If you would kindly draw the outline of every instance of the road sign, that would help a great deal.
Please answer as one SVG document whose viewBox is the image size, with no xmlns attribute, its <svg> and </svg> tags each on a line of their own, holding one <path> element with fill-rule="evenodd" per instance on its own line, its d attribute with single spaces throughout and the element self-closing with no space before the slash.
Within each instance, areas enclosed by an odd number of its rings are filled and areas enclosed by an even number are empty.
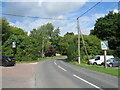
<svg viewBox="0 0 120 90">
<path fill-rule="evenodd" d="M 101 49 L 104 50 L 108 50 L 108 41 L 101 41 Z"/>
</svg>

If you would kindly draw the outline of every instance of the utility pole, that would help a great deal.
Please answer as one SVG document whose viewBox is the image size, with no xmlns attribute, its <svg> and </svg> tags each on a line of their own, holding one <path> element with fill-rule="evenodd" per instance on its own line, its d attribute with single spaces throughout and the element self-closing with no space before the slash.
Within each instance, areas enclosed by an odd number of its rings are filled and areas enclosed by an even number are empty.
<svg viewBox="0 0 120 90">
<path fill-rule="evenodd" d="M 42 58 L 44 58 L 44 39 L 43 37 L 42 44 Z"/>
<path fill-rule="evenodd" d="M 80 60 L 80 28 L 79 21 L 79 17 L 77 18 L 78 30 L 78 63 L 80 64 L 81 63 Z"/>
</svg>

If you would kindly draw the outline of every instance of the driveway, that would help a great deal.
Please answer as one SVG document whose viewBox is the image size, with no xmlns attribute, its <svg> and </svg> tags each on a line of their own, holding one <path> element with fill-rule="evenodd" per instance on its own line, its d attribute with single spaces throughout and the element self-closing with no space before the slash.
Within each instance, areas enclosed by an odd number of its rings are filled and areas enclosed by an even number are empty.
<svg viewBox="0 0 120 90">
<path fill-rule="evenodd" d="M 34 67 L 36 64 L 37 63 L 24 64 L 26 63 L 22 64 L 16 64 L 16 66 L 8 67 L 2 67 L 2 88 L 34 88 Z"/>
</svg>

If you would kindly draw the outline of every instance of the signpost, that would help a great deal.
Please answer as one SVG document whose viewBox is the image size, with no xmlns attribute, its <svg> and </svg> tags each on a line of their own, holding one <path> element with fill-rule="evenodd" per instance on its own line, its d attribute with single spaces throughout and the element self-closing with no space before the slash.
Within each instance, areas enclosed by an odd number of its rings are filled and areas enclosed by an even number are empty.
<svg viewBox="0 0 120 90">
<path fill-rule="evenodd" d="M 12 42 L 12 46 L 14 53 L 13 57 L 15 57 L 16 51 L 16 42 L 14 42 L 16 41 Z"/>
<path fill-rule="evenodd" d="M 109 48 L 108 47 L 108 41 L 101 41 L 101 49 L 104 50 L 104 67 L 107 68 L 106 59 L 106 52 Z"/>
</svg>

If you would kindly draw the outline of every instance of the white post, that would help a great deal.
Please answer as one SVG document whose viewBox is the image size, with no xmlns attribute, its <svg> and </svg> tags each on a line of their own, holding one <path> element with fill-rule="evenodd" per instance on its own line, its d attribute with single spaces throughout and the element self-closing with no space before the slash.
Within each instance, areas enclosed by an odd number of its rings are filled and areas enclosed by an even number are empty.
<svg viewBox="0 0 120 90">
<path fill-rule="evenodd" d="M 104 50 L 104 65 L 105 63 L 104 67 L 107 68 L 106 57 L 106 50 Z"/>
</svg>

